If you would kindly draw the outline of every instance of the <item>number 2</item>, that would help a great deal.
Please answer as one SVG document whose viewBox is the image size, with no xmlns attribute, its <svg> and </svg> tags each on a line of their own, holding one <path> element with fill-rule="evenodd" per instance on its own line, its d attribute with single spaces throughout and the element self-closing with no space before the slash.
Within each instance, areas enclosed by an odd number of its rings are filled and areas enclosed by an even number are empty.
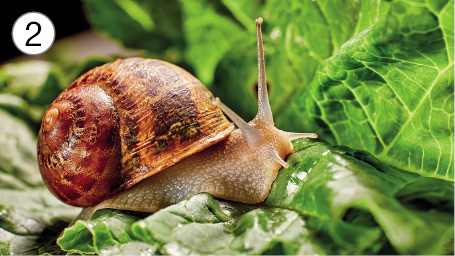
<svg viewBox="0 0 455 256">
<path fill-rule="evenodd" d="M 33 35 L 27 40 L 25 45 L 28 46 L 41 46 L 41 43 L 30 43 L 30 41 L 34 38 L 40 33 L 41 29 L 41 27 L 39 23 L 34 21 L 29 23 L 28 23 L 26 27 L 26 30 L 29 30 L 30 26 L 34 24 L 35 25 L 36 25 L 38 29 L 36 33 Z"/>
</svg>

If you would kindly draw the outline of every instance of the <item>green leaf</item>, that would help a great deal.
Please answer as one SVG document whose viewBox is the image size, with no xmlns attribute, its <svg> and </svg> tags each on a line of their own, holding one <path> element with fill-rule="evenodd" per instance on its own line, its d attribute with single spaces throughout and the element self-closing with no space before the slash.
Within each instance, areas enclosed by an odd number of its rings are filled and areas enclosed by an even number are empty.
<svg viewBox="0 0 455 256">
<path fill-rule="evenodd" d="M 131 244 L 129 245 L 124 245 L 134 241 L 131 235 L 130 226 L 133 222 L 137 221 L 140 218 L 132 214 L 125 214 L 119 211 L 106 210 L 102 210 L 97 212 L 91 220 L 85 221 L 78 221 L 71 227 L 65 230 L 63 234 L 57 241 L 58 245 L 64 250 L 71 253 L 90 254 L 97 254 L 101 253 L 105 250 L 112 254 L 123 251 L 129 250 Z M 135 252 L 136 253 L 145 249 L 141 244 Z M 153 249 L 150 245 L 147 249 Z"/>
<path fill-rule="evenodd" d="M 47 189 L 43 188 L 30 189 L 22 191 L 2 188 L 0 192 L 0 254 L 40 254 L 40 248 L 46 248 L 46 252 L 52 252 L 61 253 L 60 249 L 52 248 L 56 238 L 61 231 L 71 220 L 76 214 L 79 209 L 65 205 L 55 198 Z"/>
<path fill-rule="evenodd" d="M 117 247 L 110 247 L 106 249 L 104 249 L 100 251 L 100 255 L 156 255 L 158 254 L 158 250 L 156 246 L 152 246 L 148 244 L 141 242 L 135 241 L 131 241 L 133 242 L 128 242 L 124 244 L 122 244 Z"/>
<path fill-rule="evenodd" d="M 57 241 L 62 248 L 71 253 L 106 254 L 113 254 L 125 252 L 136 254 L 143 252 L 155 254 L 159 252 L 165 254 L 245 254 L 294 254 L 298 253 L 321 254 L 330 254 L 351 253 L 355 251 L 351 249 L 340 250 L 326 233 L 321 233 L 307 227 L 310 222 L 316 227 L 320 224 L 316 218 L 305 218 L 293 211 L 277 208 L 266 208 L 218 200 L 207 194 L 203 193 L 191 197 L 175 205 L 166 208 L 142 220 L 138 220 L 128 227 L 137 217 L 133 215 L 127 215 L 121 211 L 105 210 L 97 212 L 95 217 L 87 221 L 78 221 L 73 227 L 66 229 L 64 235 Z"/>
<path fill-rule="evenodd" d="M 172 228 L 183 224 L 187 224 L 192 222 L 215 223 L 231 220 L 234 216 L 238 216 L 249 208 L 246 206 L 238 208 L 234 207 L 235 204 L 217 202 L 211 195 L 203 194 L 197 196 L 193 196 L 188 199 L 183 201 L 176 205 L 170 206 L 164 210 L 158 212 L 150 217 L 152 221 L 148 222 L 138 222 L 133 228 L 135 235 L 145 242 L 152 243 L 156 242 L 164 244 L 172 241 Z"/>
<path fill-rule="evenodd" d="M 315 237 L 316 233 L 306 227 L 306 221 L 296 212 L 278 208 L 255 208 L 251 206 L 217 200 L 210 195 L 204 193 L 193 196 L 186 200 L 158 212 L 143 220 L 134 223 L 132 227 L 135 236 L 150 244 L 159 244 L 162 254 L 211 254 L 224 255 L 251 254 L 255 255 L 262 254 L 296 254 L 299 250 L 306 252 L 327 254 L 339 252 L 337 250 L 331 251 L 331 241 L 326 237 Z"/>
<path fill-rule="evenodd" d="M 189 62 L 195 68 L 196 74 L 201 81 L 205 84 L 211 84 L 214 76 L 214 72 L 219 62 L 229 50 L 233 48 L 238 42 L 246 37 L 245 31 L 231 19 L 216 11 L 221 8 L 215 1 L 196 1 L 190 0 L 188 1 L 182 1 L 183 14 L 185 18 L 183 23 L 185 31 L 191 31 L 191 33 L 185 33 L 185 37 L 188 47 L 186 53 Z"/>
<path fill-rule="evenodd" d="M 105 32 L 110 36 L 129 48 L 146 50 L 152 56 L 173 62 L 178 62 L 181 58 L 181 49 L 183 38 L 181 9 L 177 0 L 167 0 L 147 1 L 139 0 L 135 1 L 131 0 L 99 1 L 87 0 L 83 2 L 87 13 L 87 17 L 94 27 Z"/>
<path fill-rule="evenodd" d="M 453 157 L 454 151 L 453 136 L 454 132 L 453 119 L 453 76 L 453 1 L 441 1 L 433 3 L 416 1 L 397 1 L 392 3 L 388 14 L 371 27 L 355 36 L 341 47 L 339 51 L 320 65 L 309 87 L 299 91 L 292 100 L 290 105 L 279 119 L 283 126 L 294 129 L 316 132 L 323 138 L 334 144 L 340 144 L 369 151 L 385 162 L 403 169 L 429 176 L 454 180 Z M 291 119 L 298 121 L 284 123 Z"/>
<path fill-rule="evenodd" d="M 263 2 L 260 0 L 242 1 L 244 0 L 222 0 L 221 2 L 225 5 L 236 19 L 244 28 L 250 32 L 255 32 L 255 26 L 252 22 L 257 16 L 258 12 L 262 7 Z"/>
<path fill-rule="evenodd" d="M 26 122 L 26 123 L 34 125 L 36 123 L 41 121 L 41 114 L 38 118 L 33 110 L 33 106 L 30 106 L 27 101 L 20 97 L 13 94 L 0 93 L 0 108 L 8 112 L 12 115 Z M 37 111 L 41 113 L 41 108 Z"/>
<path fill-rule="evenodd" d="M 453 182 L 421 177 L 413 173 L 404 171 L 385 165 L 368 153 L 340 146 L 331 146 L 323 141 L 301 140 L 294 143 L 297 153 L 289 157 L 290 168 L 281 170 L 266 201 L 267 205 L 295 210 L 301 213 L 320 217 L 324 221 L 328 221 L 327 230 L 334 240 L 341 247 L 351 246 L 360 247 L 377 245 L 380 241 L 375 229 L 380 228 L 396 251 L 403 254 L 438 254 L 451 253 L 447 249 L 447 243 L 453 242 Z"/>
<path fill-rule="evenodd" d="M 64 83 L 60 69 L 54 66 L 50 62 L 38 60 L 31 60 L 29 61 L 25 61 L 7 64 L 1 67 L 0 72 L 8 77 L 5 87 L 2 88 L 2 92 L 14 94 L 22 97 L 34 104 L 49 104 L 56 98 L 61 91 L 61 84 Z"/>
<path fill-rule="evenodd" d="M 0 118 L 1 122 L 0 129 L 0 156 L 0 175 L 4 178 L 0 181 L 0 185 L 5 188 L 22 188 L 25 186 L 37 186 L 42 185 L 42 179 L 38 168 L 38 164 L 36 156 L 36 136 L 23 121 L 15 117 L 0 109 Z"/>
</svg>

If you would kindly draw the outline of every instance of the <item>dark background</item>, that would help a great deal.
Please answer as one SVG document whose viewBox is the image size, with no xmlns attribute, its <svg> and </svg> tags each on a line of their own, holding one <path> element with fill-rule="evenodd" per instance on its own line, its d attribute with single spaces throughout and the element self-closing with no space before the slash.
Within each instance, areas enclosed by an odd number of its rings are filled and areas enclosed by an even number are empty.
<svg viewBox="0 0 455 256">
<path fill-rule="evenodd" d="M 0 58 L 0 63 L 4 62 L 12 58 L 24 54 L 16 48 L 12 39 L 11 33 L 14 23 L 21 15 L 31 11 L 40 12 L 50 18 L 54 25 L 56 33 L 55 37 L 55 41 L 59 39 L 88 29 L 89 25 L 85 17 L 81 0 L 75 0 L 54 1 L 46 0 L 14 0 L 8 5 L 13 6 L 2 9 L 2 13 L 0 16 L 0 28 L 1 37 L 3 40 Z"/>
</svg>

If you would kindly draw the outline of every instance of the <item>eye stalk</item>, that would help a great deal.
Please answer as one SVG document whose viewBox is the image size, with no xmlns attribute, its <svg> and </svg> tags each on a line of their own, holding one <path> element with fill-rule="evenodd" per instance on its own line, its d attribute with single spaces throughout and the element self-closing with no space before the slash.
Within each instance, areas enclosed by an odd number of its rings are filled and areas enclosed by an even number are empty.
<svg viewBox="0 0 455 256">
<path fill-rule="evenodd" d="M 263 19 L 259 17 L 256 19 L 257 39 L 258 73 L 258 112 L 255 118 L 248 123 L 222 103 L 217 97 L 215 104 L 217 104 L 222 110 L 235 124 L 242 132 L 251 146 L 259 151 L 267 152 L 267 155 L 273 159 L 283 167 L 288 168 L 289 164 L 285 162 L 285 157 L 292 152 L 293 148 L 291 140 L 301 138 L 317 138 L 317 133 L 296 133 L 283 131 L 278 129 L 274 126 L 273 115 L 269 101 L 267 89 L 265 66 L 261 26 Z"/>
</svg>

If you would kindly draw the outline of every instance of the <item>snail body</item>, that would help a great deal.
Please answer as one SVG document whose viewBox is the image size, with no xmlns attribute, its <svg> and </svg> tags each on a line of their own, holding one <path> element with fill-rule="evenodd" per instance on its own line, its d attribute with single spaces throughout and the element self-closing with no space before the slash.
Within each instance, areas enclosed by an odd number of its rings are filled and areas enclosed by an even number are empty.
<svg viewBox="0 0 455 256">
<path fill-rule="evenodd" d="M 292 133 L 279 130 L 274 126 L 272 113 L 268 100 L 260 26 L 263 19 L 256 19 L 258 42 L 258 115 L 248 124 L 219 101 L 198 80 L 182 69 L 163 61 L 137 58 L 116 61 L 91 70 L 79 78 L 56 99 L 45 114 L 38 139 L 38 156 L 40 168 L 45 183 L 54 194 L 64 202 L 85 208 L 78 218 L 89 218 L 96 209 L 106 208 L 153 212 L 203 191 L 221 198 L 251 204 L 262 202 L 267 196 L 280 168 L 289 166 L 284 160 L 293 150 L 291 140 L 303 137 L 317 137 L 315 133 Z M 234 127 L 221 112 L 229 116 L 239 129 L 233 131 Z"/>
<path fill-rule="evenodd" d="M 286 133 L 282 133 L 277 129 L 272 129 L 257 118 L 248 124 L 253 129 L 261 132 L 265 140 L 259 141 L 253 146 L 241 129 L 236 130 L 226 139 L 202 151 L 185 158 L 178 163 L 144 180 L 124 192 L 104 201 L 92 210 L 103 208 L 131 210 L 146 212 L 153 212 L 182 200 L 192 195 L 202 192 L 207 192 L 217 197 L 229 200 L 251 204 L 259 203 L 265 200 L 273 182 L 277 176 L 279 169 L 283 166 L 270 155 L 277 153 L 279 158 L 284 158 L 293 150 Z"/>
</svg>

